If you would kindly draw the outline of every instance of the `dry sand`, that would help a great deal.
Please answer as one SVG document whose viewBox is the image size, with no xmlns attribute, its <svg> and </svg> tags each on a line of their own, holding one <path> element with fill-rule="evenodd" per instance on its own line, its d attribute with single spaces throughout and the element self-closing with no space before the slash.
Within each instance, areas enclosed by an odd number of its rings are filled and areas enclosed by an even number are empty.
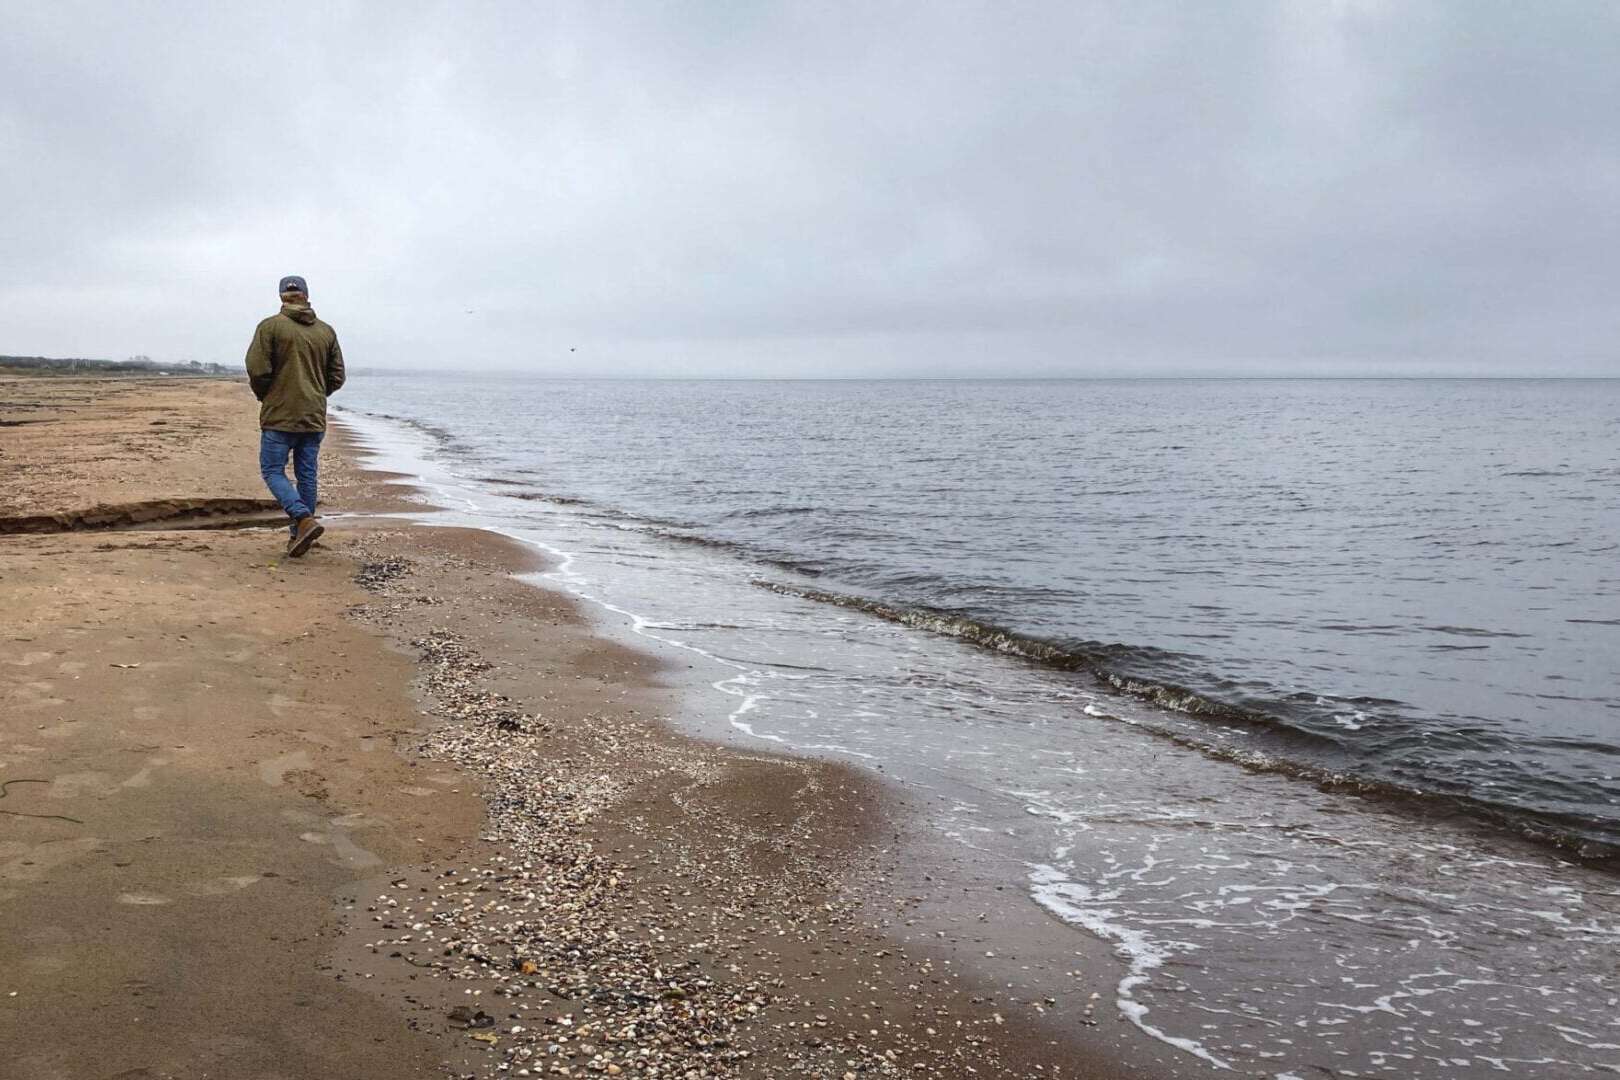
<svg viewBox="0 0 1620 1080">
<path fill-rule="evenodd" d="M 257 475 L 253 402 L 241 382 L 207 380 L 0 378 L 0 785 L 0 1075 L 9 1078 L 548 1076 L 1152 1076 L 1108 1061 L 1102 1040 L 1077 1021 L 1112 973 L 1081 972 L 1061 1004 L 963 962 L 972 940 L 918 942 L 913 914 L 941 905 L 921 867 L 896 864 L 905 811 L 872 777 L 836 765 L 727 750 L 680 736 L 659 720 L 676 709 L 676 693 L 652 659 L 597 637 L 569 600 L 511 577 L 535 566 L 531 553 L 489 533 L 415 526 L 368 514 L 407 506 L 333 436 L 322 459 L 327 537 L 303 560 L 286 560 Z M 1025 940 L 1026 962 L 1063 968 L 1065 961 L 1037 928 Z M 932 918 L 928 926 L 999 916 L 989 907 Z"/>
</svg>

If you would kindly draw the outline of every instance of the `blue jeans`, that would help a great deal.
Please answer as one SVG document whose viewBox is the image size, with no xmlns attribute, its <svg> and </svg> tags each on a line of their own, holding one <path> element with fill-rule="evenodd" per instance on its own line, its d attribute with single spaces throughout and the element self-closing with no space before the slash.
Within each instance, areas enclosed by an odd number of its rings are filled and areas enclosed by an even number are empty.
<svg viewBox="0 0 1620 1080">
<path fill-rule="evenodd" d="M 303 517 L 313 515 L 317 502 L 317 470 L 319 447 L 325 432 L 289 432 L 263 429 L 261 433 L 260 458 L 261 474 L 269 490 L 292 520 L 291 531 L 296 532 L 296 522 Z M 285 468 L 290 455 L 297 487 L 287 479 Z"/>
</svg>

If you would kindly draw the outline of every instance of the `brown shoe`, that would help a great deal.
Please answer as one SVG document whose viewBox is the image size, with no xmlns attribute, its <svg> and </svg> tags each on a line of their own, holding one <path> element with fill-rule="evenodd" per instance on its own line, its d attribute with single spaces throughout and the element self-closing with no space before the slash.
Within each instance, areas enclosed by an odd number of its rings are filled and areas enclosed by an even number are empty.
<svg viewBox="0 0 1620 1080">
<path fill-rule="evenodd" d="M 288 545 L 287 557 L 296 558 L 303 556 L 316 539 L 324 533 L 324 527 L 312 516 L 307 516 L 298 520 L 296 532 Z"/>
</svg>

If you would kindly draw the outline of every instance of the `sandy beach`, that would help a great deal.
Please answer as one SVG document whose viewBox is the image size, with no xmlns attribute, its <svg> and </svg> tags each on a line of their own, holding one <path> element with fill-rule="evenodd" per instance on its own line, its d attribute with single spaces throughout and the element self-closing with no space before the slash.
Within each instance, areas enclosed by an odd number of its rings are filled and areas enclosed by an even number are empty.
<svg viewBox="0 0 1620 1080">
<path fill-rule="evenodd" d="M 535 552 L 491 533 L 412 524 L 408 492 L 361 468 L 356 448 L 336 429 L 323 455 L 324 540 L 303 560 L 283 560 L 283 522 L 257 478 L 253 399 L 235 380 L 0 378 L 0 583 L 7 615 L 0 651 L 0 899 L 0 1039 L 17 1080 L 95 1077 L 729 1076 L 1157 1076 L 1151 1064 L 1120 1065 L 1107 952 L 1081 958 L 1030 923 L 1016 956 L 986 957 L 975 930 L 1024 902 L 921 862 L 905 804 L 870 775 L 833 763 L 740 752 L 684 737 L 663 721 L 675 711 L 675 680 L 653 658 L 597 636 L 571 600 L 512 576 L 544 567 Z"/>
</svg>

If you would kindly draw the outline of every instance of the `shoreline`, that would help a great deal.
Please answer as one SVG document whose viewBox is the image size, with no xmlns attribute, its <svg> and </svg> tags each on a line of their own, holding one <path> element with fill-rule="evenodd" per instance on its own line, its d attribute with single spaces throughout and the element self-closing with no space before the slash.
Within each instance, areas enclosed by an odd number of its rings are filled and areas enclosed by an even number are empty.
<svg viewBox="0 0 1620 1080">
<path fill-rule="evenodd" d="M 545 500 L 533 470 L 508 454 L 512 475 L 468 455 L 469 443 L 420 437 L 420 425 L 366 422 L 389 467 L 417 477 L 450 524 L 486 523 L 562 558 L 545 580 L 582 598 L 599 633 L 674 661 L 694 699 L 679 728 L 746 751 L 764 745 L 854 762 L 881 775 L 934 834 L 897 851 L 891 872 L 917 875 L 897 891 L 943 910 L 910 913 L 890 930 L 927 939 L 934 924 L 956 938 L 967 892 L 951 901 L 959 882 L 971 883 L 974 904 L 1019 898 L 964 934 L 984 951 L 957 955 L 976 971 L 1021 984 L 1031 973 L 1007 955 L 1083 956 L 1079 969 L 1120 975 L 1102 1015 L 1142 1029 L 1112 1043 L 1121 1060 L 1153 1060 L 1174 1074 L 1201 1074 L 1217 1061 L 1267 1076 L 1363 1066 L 1376 1075 L 1406 1060 L 1412 1075 L 1495 1075 L 1509 1062 L 1604 1069 L 1603 992 L 1611 983 L 1603 942 L 1612 939 L 1613 879 L 1466 820 L 1416 814 L 1169 747 L 1111 716 L 1110 703 L 1029 666 L 857 617 L 828 616 L 826 605 L 760 598 L 750 566 L 701 545 L 669 549 L 659 531 L 585 503 Z M 1051 915 L 1042 949 L 1007 942 L 1035 904 Z M 887 712 L 888 723 L 856 696 L 870 686 Z M 954 704 L 991 706 L 981 726 Z M 930 696 L 934 686 L 967 690 L 961 699 Z M 1055 996 L 1078 1019 L 1063 984 Z"/>
<path fill-rule="evenodd" d="M 820 996 L 772 1001 L 772 1022 L 791 1043 L 749 1051 L 756 1069 L 739 1075 L 901 1075 L 961 1075 L 953 1070 L 970 1065 L 978 1076 L 1160 1076 L 1153 1044 L 1128 1068 L 1116 1048 L 1088 1039 L 1098 1002 L 1111 998 L 1118 975 L 1110 946 L 1096 941 L 1085 961 L 1075 959 L 1073 933 L 988 874 L 958 883 L 973 901 L 942 896 L 939 867 L 963 861 L 962 853 L 921 834 L 920 817 L 905 794 L 874 773 L 816 757 L 741 749 L 679 731 L 668 718 L 679 710 L 679 682 L 666 680 L 670 662 L 599 636 L 575 598 L 533 582 L 534 574 L 553 565 L 532 544 L 493 529 L 429 524 L 404 531 L 383 557 L 462 556 L 463 546 L 443 538 L 465 535 L 493 561 L 483 571 L 508 574 L 497 593 L 520 605 L 535 595 L 568 612 L 578 634 L 639 666 L 636 690 L 653 697 L 614 738 L 641 744 L 629 757 L 665 762 L 628 785 L 630 808 L 663 804 L 659 814 L 733 826 L 728 838 L 700 828 L 661 837 L 671 850 L 651 858 L 658 868 L 673 860 L 688 872 L 731 859 L 731 878 L 688 880 L 680 891 L 726 911 L 725 892 L 750 881 L 748 900 L 728 905 L 732 912 L 758 906 L 757 890 L 771 891 L 778 906 L 800 906 L 796 948 L 781 946 L 785 929 L 746 926 L 755 947 L 771 945 L 771 976 L 783 990 L 784 967 L 816 982 Z M 390 633 L 397 647 L 448 622 L 459 635 L 469 626 L 474 654 L 503 675 L 493 685 L 504 703 L 547 697 L 544 681 L 518 675 L 537 659 L 499 618 L 492 623 L 478 610 L 442 612 L 436 605 L 405 606 Z M 397 491 L 418 491 L 409 475 L 361 468 L 370 483 L 363 505 L 431 516 L 432 509 Z M 622 806 L 597 818 L 594 847 L 647 852 L 646 809 L 626 823 Z M 1069 955 L 1066 1002 L 1007 991 L 1028 976 L 1031 956 L 1045 966 Z M 990 974 L 973 971 L 990 914 L 1026 929 L 1003 939 L 1022 945 Z M 816 1064 L 791 1045 L 795 1026 L 813 1031 L 803 1046 L 830 1054 L 841 1013 L 855 1007 L 859 1015 L 845 1017 L 848 1060 Z M 711 910 L 680 927 L 705 954 L 719 931 Z M 776 805 L 787 782 L 801 782 L 813 792 L 784 817 Z M 901 1047 L 895 1063 L 864 1044 L 875 1037 Z M 345 454 L 352 462 L 360 454 L 354 430 L 346 429 Z M 571 757 L 583 748 L 550 730 Z M 610 764 L 615 774 L 627 766 L 622 752 Z M 769 821 L 764 830 L 747 827 L 750 817 Z M 672 789 L 668 771 L 687 778 Z M 625 683 L 597 673 L 606 687 Z"/>
<path fill-rule="evenodd" d="M 1479 791 L 1457 791 L 1367 769 L 1352 762 L 1313 759 L 1307 754 L 1289 753 L 1289 743 L 1317 739 L 1310 731 L 1290 728 L 1261 706 L 1234 705 L 1160 676 L 1140 675 L 1109 665 L 1099 652 L 1037 636 L 951 610 L 890 601 L 857 592 L 827 591 L 813 574 L 783 581 L 757 575 L 751 584 L 783 596 L 850 610 L 933 636 L 964 642 L 993 655 L 1014 658 L 1038 670 L 1082 676 L 1103 692 L 1104 711 L 1114 701 L 1135 728 L 1175 746 L 1256 773 L 1274 773 L 1362 803 L 1375 811 L 1392 808 L 1418 822 L 1449 822 L 1460 831 L 1542 850 L 1545 855 L 1609 874 L 1620 874 L 1620 835 L 1612 822 L 1488 797 Z M 514 498 L 541 501 L 640 522 L 638 515 L 584 498 L 538 490 L 534 479 L 479 475 L 476 480 Z M 795 574 L 797 566 L 755 553 L 733 541 L 676 530 L 672 522 L 654 521 L 648 532 L 663 541 L 718 552 Z M 438 451 L 461 446 L 453 432 L 421 418 L 343 407 L 350 424 L 384 424 L 427 437 Z M 1222 728 L 1242 730 L 1244 739 L 1225 739 Z M 514 534 L 495 527 L 493 531 L 529 543 Z"/>
<path fill-rule="evenodd" d="M 891 931 L 927 902 L 848 899 L 856 879 L 891 876 L 903 810 L 872 780 L 830 763 L 749 754 L 678 735 L 662 723 L 670 693 L 652 661 L 597 637 L 572 601 L 510 576 L 527 565 L 513 543 L 365 516 L 404 509 L 337 437 L 324 457 L 323 487 L 335 509 L 323 546 L 299 562 L 277 561 L 274 535 L 258 528 L 166 529 L 162 515 L 130 528 L 3 537 L 4 576 L 19 605 L 6 645 L 0 751 L 10 833 L 0 844 L 0 898 L 16 931 L 0 950 L 0 968 L 13 973 L 0 1029 L 22 1078 L 74 1075 L 391 1076 L 491 1075 L 511 1057 L 509 1073 L 739 1076 L 952 1075 L 1153 1076 L 1108 1062 L 1109 1051 L 942 953 Z M 94 386 L 56 377 L 49 420 L 72 438 L 29 444 L 60 467 L 13 492 L 6 513 L 48 513 L 182 497 L 259 499 L 248 401 L 236 382 Z M 453 970 L 421 943 L 460 916 L 481 957 Z M 427 641 L 429 686 L 419 705 L 409 690 L 425 669 L 401 650 Z M 367 909 L 410 895 L 415 923 Z M 473 914 L 526 904 L 532 909 L 485 929 Z M 1113 977 L 1077 984 L 1076 995 L 1112 988 Z M 521 900 L 571 894 L 575 907 Z"/>
</svg>

